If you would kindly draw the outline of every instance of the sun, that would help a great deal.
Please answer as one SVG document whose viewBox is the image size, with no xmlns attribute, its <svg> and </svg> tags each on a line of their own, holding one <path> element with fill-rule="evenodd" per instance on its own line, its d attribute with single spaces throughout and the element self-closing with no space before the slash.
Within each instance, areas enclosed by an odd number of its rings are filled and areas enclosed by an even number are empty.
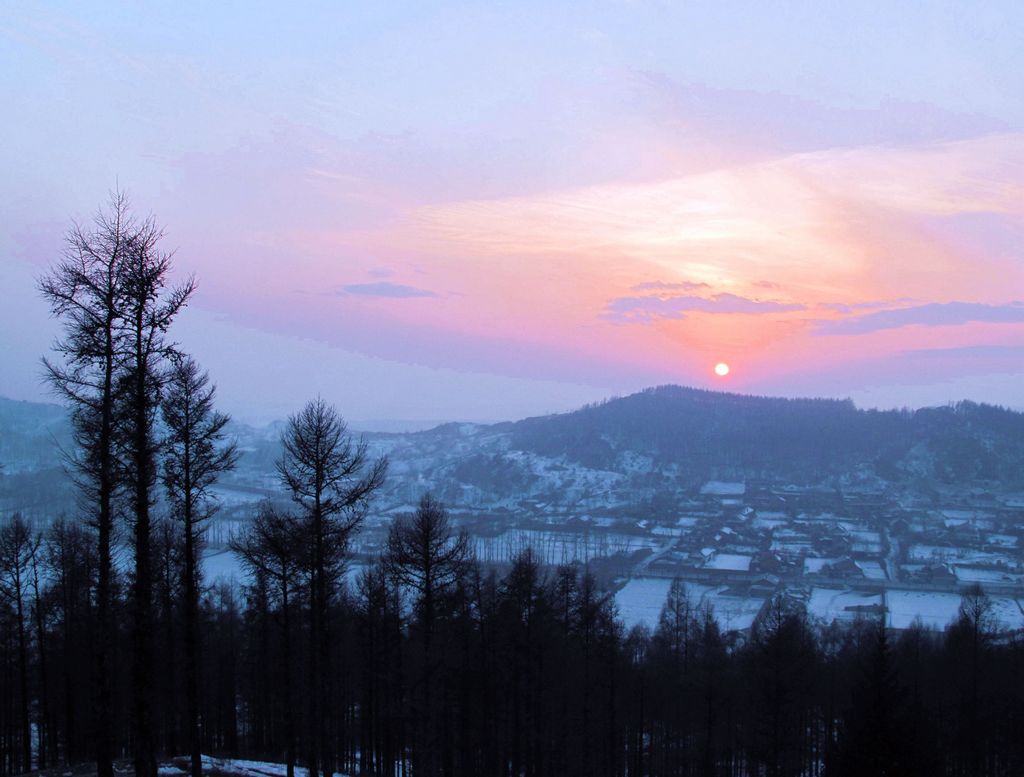
<svg viewBox="0 0 1024 777">
<path fill-rule="evenodd" d="M 714 370 L 715 374 L 720 377 L 724 377 L 728 375 L 730 371 L 730 368 L 728 364 L 724 362 L 720 362 L 715 365 Z"/>
</svg>

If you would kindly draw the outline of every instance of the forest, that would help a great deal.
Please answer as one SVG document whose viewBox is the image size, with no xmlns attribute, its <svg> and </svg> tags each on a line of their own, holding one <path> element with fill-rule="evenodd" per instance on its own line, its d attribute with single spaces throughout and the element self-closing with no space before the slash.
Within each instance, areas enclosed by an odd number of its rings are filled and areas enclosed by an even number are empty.
<svg viewBox="0 0 1024 777">
<path fill-rule="evenodd" d="M 79 497 L 78 512 L 37 525 L 14 513 L 0 524 L 0 775 L 94 763 L 97 777 L 129 769 L 141 777 L 156 777 L 161 763 L 180 758 L 199 777 L 205 754 L 286 763 L 288 776 L 350 774 L 426 777 L 540 775 L 1011 775 L 1024 773 L 1024 642 L 1002 632 L 980 587 L 965 591 L 958 619 L 943 634 L 918 627 L 895 634 L 870 617 L 845 627 L 814 622 L 796 599 L 775 595 L 746 634 L 721 633 L 711 611 L 694 606 L 681 580 L 673 585 L 656 629 L 624 631 L 610 594 L 581 566 L 543 567 L 528 549 L 504 566 L 480 564 L 442 504 L 426 493 L 414 512 L 395 518 L 378 561 L 355 576 L 348 573 L 350 545 L 387 476 L 387 459 L 372 457 L 330 403 L 315 397 L 285 424 L 277 470 L 292 506 L 262 505 L 232 545 L 247 573 L 241 585 L 207 580 L 200 562 L 205 527 L 217 507 L 210 488 L 237 460 L 210 377 L 173 341 L 173 324 L 196 290 L 191 277 L 177 285 L 155 221 L 136 218 L 121 194 L 89 225 L 71 228 L 62 258 L 38 283 L 63 331 L 44 363 L 50 386 L 71 410 L 74 436 L 62 453 Z"/>
<path fill-rule="evenodd" d="M 999 637 L 986 597 L 979 590 L 965 596 L 959 620 L 943 634 L 917 627 L 893 636 L 871 618 L 848 627 L 814 625 L 796 603 L 777 596 L 745 637 L 721 634 L 710 613 L 693 607 L 682 583 L 674 584 L 656 630 L 622 631 L 611 602 L 582 568 L 543 569 L 527 550 L 506 571 L 485 570 L 471 559 L 440 505 L 426 498 L 415 515 L 395 524 L 385 556 L 350 588 L 326 578 L 327 615 L 314 619 L 316 595 L 308 535 L 295 518 L 264 510 L 240 549 L 252 563 L 252 581 L 241 592 L 226 583 L 203 589 L 197 617 L 197 665 L 188 667 L 180 530 L 161 522 L 154 543 L 154 674 L 148 705 L 154 752 L 162 759 L 185 753 L 194 730 L 202 753 L 273 761 L 330 773 L 390 775 L 1013 775 L 1024 770 L 1024 644 Z M 132 659 L 130 576 L 115 575 L 112 616 L 109 718 L 100 721 L 95 700 L 97 626 L 95 539 L 88 529 L 64 520 L 40 537 L 15 518 L 2 528 L 3 628 L 0 723 L 4 775 L 94 759 L 99 726 L 106 724 L 111 758 L 130 759 L 136 742 L 130 708 L 134 672 L 121 671 Z M 196 728 L 192 729 L 184 675 L 197 673 Z"/>
</svg>

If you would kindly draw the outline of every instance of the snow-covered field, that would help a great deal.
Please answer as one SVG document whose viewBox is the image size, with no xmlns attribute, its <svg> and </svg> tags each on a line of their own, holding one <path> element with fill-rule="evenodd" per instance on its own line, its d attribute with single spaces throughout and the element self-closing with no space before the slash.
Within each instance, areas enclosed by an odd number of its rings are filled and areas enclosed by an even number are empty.
<svg viewBox="0 0 1024 777">
<path fill-rule="evenodd" d="M 943 630 L 957 617 L 961 599 L 958 593 L 892 589 L 883 593 L 816 587 L 811 590 L 807 603 L 808 614 L 826 624 L 836 621 L 851 622 L 859 618 L 876 617 L 884 605 L 887 612 L 887 624 L 890 628 L 908 629 L 918 618 L 926 628 Z M 616 594 L 615 599 L 619 614 L 627 629 L 642 623 L 654 630 L 673 581 L 666 578 L 633 578 Z M 731 595 L 725 586 L 712 587 L 694 583 L 685 583 L 695 609 L 710 603 L 716 620 L 724 631 L 748 629 L 764 604 L 764 598 Z M 1024 629 L 1024 604 L 1011 596 L 992 596 L 993 615 L 1004 629 L 1016 630 Z"/>
<path fill-rule="evenodd" d="M 983 551 L 970 548 L 941 546 L 922 544 L 914 544 L 908 550 L 908 560 L 912 562 L 955 562 L 963 564 L 1000 565 L 1012 569 L 1018 566 L 1017 560 L 1011 555 Z"/>
<path fill-rule="evenodd" d="M 239 759 L 224 759 L 203 755 L 202 760 L 203 771 L 240 777 L 287 777 L 287 768 L 285 764 Z M 164 764 L 159 767 L 158 772 L 162 777 L 177 777 L 187 774 L 187 765 L 182 758 L 175 764 Z M 294 770 L 295 777 L 307 777 L 309 771 L 304 767 L 296 766 Z M 335 773 L 333 777 L 347 777 L 340 773 Z"/>
<path fill-rule="evenodd" d="M 1021 600 L 1003 596 L 1005 597 L 992 597 L 993 613 L 996 619 L 1004 626 L 1010 629 L 1015 630 L 1024 629 L 1024 611 Z"/>
<path fill-rule="evenodd" d="M 654 550 L 664 544 L 664 538 L 650 535 L 632 535 L 598 531 L 587 534 L 527 529 L 512 529 L 494 537 L 473 537 L 475 556 L 485 562 L 507 561 L 530 546 L 543 563 L 554 564 L 569 563 L 575 561 L 583 562 L 620 553 L 629 553 L 646 548 Z"/>
<path fill-rule="evenodd" d="M 957 615 L 961 599 L 960 594 L 947 592 L 930 592 L 899 590 L 891 590 L 886 593 L 887 619 L 889 628 L 902 629 L 908 628 L 919 618 L 924 626 L 942 631 Z"/>
<path fill-rule="evenodd" d="M 620 617 L 628 630 L 642 623 L 652 630 L 656 629 L 661 611 L 666 601 L 672 581 L 666 578 L 633 578 L 617 593 L 615 599 Z M 749 628 L 760 611 L 765 600 L 759 597 L 745 597 L 729 595 L 725 586 L 714 587 L 687 582 L 686 587 L 695 610 L 709 604 L 716 620 L 723 631 L 743 630 Z"/>
<path fill-rule="evenodd" d="M 229 549 L 207 549 L 203 554 L 201 563 L 204 579 L 207 583 L 222 582 L 228 582 L 242 584 L 250 582 L 250 578 L 238 557 Z M 349 586 L 353 587 L 364 567 L 361 563 L 348 563 L 345 568 L 345 576 Z"/>
<path fill-rule="evenodd" d="M 631 578 L 622 589 L 616 593 L 615 600 L 620 616 L 628 630 L 642 623 L 652 630 L 656 628 L 661 611 L 666 602 L 673 581 L 667 578 L 642 578 Z M 686 588 L 694 608 L 698 606 L 705 594 L 714 589 L 695 583 L 686 583 Z"/>
<path fill-rule="evenodd" d="M 633 578 L 616 594 L 615 600 L 620 616 L 628 630 L 642 623 L 652 629 L 656 627 L 661 610 L 666 601 L 672 581 L 666 578 Z"/>
<path fill-rule="evenodd" d="M 231 551 L 227 549 L 209 549 L 203 553 L 202 562 L 202 567 L 204 578 L 209 581 L 215 581 L 219 579 L 243 581 L 248 577 L 242 567 L 237 556 Z"/>
<path fill-rule="evenodd" d="M 764 605 L 765 599 L 754 597 L 742 597 L 732 596 L 721 593 L 720 590 L 710 593 L 706 598 L 712 606 L 715 618 L 723 632 L 745 630 L 750 628 Z"/>
<path fill-rule="evenodd" d="M 808 614 L 829 624 L 836 620 L 845 621 L 852 621 L 858 618 L 871 617 L 873 608 L 878 613 L 882 605 L 882 595 L 863 592 L 822 588 L 813 588 L 807 604 Z"/>
</svg>

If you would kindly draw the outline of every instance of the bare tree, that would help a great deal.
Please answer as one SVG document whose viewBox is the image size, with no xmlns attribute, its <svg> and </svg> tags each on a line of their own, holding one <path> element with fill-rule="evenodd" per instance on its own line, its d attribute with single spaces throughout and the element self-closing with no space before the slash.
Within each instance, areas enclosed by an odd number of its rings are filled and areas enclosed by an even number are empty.
<svg viewBox="0 0 1024 777">
<path fill-rule="evenodd" d="M 310 601 L 310 658 L 309 667 L 311 728 L 309 763 L 310 777 L 316 777 L 319 768 L 330 775 L 333 757 L 326 752 L 329 705 L 329 685 L 320 680 L 330 669 L 330 641 L 328 631 L 328 614 L 352 535 L 359 527 L 368 510 L 373 495 L 383 484 L 387 468 L 387 458 L 371 460 L 365 442 L 354 442 L 339 412 L 320 398 L 311 401 L 297 414 L 290 417 L 282 436 L 283 455 L 278 464 L 278 470 L 294 501 L 301 509 L 309 550 L 306 561 Z"/>
<path fill-rule="evenodd" d="M 88 693 L 83 693 L 83 676 L 87 679 L 88 671 L 82 671 L 83 663 L 88 667 L 88 658 L 83 662 L 79 651 L 79 637 L 90 627 L 93 614 L 90 604 L 91 583 L 95 566 L 95 551 L 88 528 L 60 517 L 47 531 L 45 552 L 46 570 L 56 604 L 60 649 L 59 660 L 63 691 L 63 709 L 64 741 L 63 754 L 65 763 L 76 763 L 86 751 L 87 727 L 83 725 L 83 719 L 88 719 L 87 707 Z"/>
<path fill-rule="evenodd" d="M 76 449 L 67 456 L 85 505 L 85 511 L 96 533 L 98 574 L 96 591 L 97 635 L 95 650 L 96 701 L 96 728 L 94 735 L 97 777 L 113 777 L 113 722 L 111 676 L 113 643 L 112 604 L 112 547 L 116 502 L 120 484 L 115 447 L 115 383 L 124 358 L 121 325 L 121 294 L 129 246 L 135 244 L 140 227 L 131 214 L 125 194 L 112 193 L 107 211 L 99 211 L 90 227 L 75 223 L 66 236 L 63 259 L 39 281 L 39 290 L 49 304 L 52 315 L 63 322 L 63 334 L 53 345 L 57 360 L 43 359 L 47 380 L 59 396 L 70 404 Z"/>
<path fill-rule="evenodd" d="M 45 624 L 47 606 L 44 600 L 41 582 L 41 572 L 45 574 L 43 553 L 41 552 L 42 536 L 37 533 L 30 545 L 31 553 L 31 585 L 33 597 L 32 608 L 36 634 L 38 668 L 40 681 L 39 699 L 38 754 L 37 760 L 39 769 L 44 769 L 47 764 L 47 753 L 55 763 L 57 756 L 57 743 L 50 708 L 49 677 L 47 655 L 47 632 Z"/>
<path fill-rule="evenodd" d="M 455 589 L 466 568 L 470 555 L 468 535 L 464 532 L 456 533 L 451 525 L 448 514 L 440 502 L 428 494 L 423 497 L 415 514 L 395 521 L 389 532 L 384 560 L 387 569 L 400 584 L 414 594 L 414 609 L 421 651 L 417 699 L 418 708 L 416 718 L 417 741 L 414 750 L 413 773 L 431 776 L 440 772 L 440 735 L 437 724 L 439 717 L 437 706 L 439 692 L 436 688 L 440 656 L 435 648 L 437 624 L 442 607 Z"/>
<path fill-rule="evenodd" d="M 302 566 L 299 559 L 303 556 L 301 528 L 293 516 L 275 509 L 269 504 L 264 504 L 249 527 L 238 537 L 231 541 L 231 549 L 239 555 L 244 565 L 256 576 L 271 581 L 274 594 L 280 603 L 281 622 L 282 664 L 285 680 L 282 684 L 285 696 L 286 767 L 287 777 L 294 777 L 296 757 L 296 736 L 293 685 L 291 678 L 293 667 L 292 642 L 292 598 L 295 594 Z"/>
<path fill-rule="evenodd" d="M 155 429 L 166 372 L 166 359 L 178 356 L 175 347 L 167 338 L 168 328 L 194 292 L 194 281 L 190 278 L 170 289 L 166 288 L 171 270 L 171 255 L 158 248 L 164 234 L 151 216 L 138 223 L 127 244 L 123 262 L 124 269 L 117 296 L 119 337 L 124 346 L 124 360 L 115 385 L 119 440 L 122 450 L 126 491 L 131 504 L 134 562 L 132 609 L 133 648 L 132 719 L 134 730 L 135 767 L 136 777 L 156 777 L 157 768 L 153 724 L 153 682 L 154 662 L 152 596 L 153 582 L 151 524 L 151 509 L 154 502 L 159 442 Z"/>
<path fill-rule="evenodd" d="M 32 705 L 29 693 L 29 625 L 27 621 L 28 589 L 30 582 L 30 565 L 39 545 L 39 538 L 33 534 L 20 514 L 16 514 L 0 527 L 0 593 L 10 604 L 16 615 L 18 662 L 22 763 L 25 772 L 32 769 L 31 746 L 32 741 L 30 709 Z"/>
<path fill-rule="evenodd" d="M 184 535 L 184 607 L 186 699 L 192 777 L 202 777 L 199 691 L 200 643 L 199 616 L 199 595 L 201 572 L 199 560 L 206 523 L 218 507 L 211 497 L 210 488 L 220 475 L 234 467 L 238 457 L 235 443 L 225 444 L 224 428 L 230 417 L 214 410 L 215 388 L 193 359 L 185 357 L 176 361 L 171 371 L 162 405 L 162 413 L 167 432 L 164 450 L 164 482 L 176 517 L 182 524 Z"/>
</svg>

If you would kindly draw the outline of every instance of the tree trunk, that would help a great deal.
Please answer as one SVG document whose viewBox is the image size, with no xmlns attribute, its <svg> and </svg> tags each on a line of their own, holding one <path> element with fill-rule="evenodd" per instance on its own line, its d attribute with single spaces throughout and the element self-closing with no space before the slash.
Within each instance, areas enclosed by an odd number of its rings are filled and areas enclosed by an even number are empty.
<svg viewBox="0 0 1024 777">
<path fill-rule="evenodd" d="M 134 760 L 136 777 L 156 777 L 156 761 L 152 721 L 153 692 L 152 591 L 152 549 L 150 515 L 150 491 L 152 459 L 150 451 L 150 424 L 149 411 L 152 401 L 148 379 L 148 366 L 142 338 L 143 324 L 140 307 L 135 322 L 136 346 L 132 393 L 132 456 L 134 468 L 133 476 L 135 576 L 134 586 L 133 685 Z"/>
<path fill-rule="evenodd" d="M 22 755 L 24 771 L 28 772 L 32 769 L 31 758 L 31 738 L 30 705 L 28 682 L 28 652 L 27 639 L 25 631 L 24 612 L 22 597 L 21 569 L 16 567 L 14 571 L 15 579 L 15 590 L 18 643 L 19 690 L 21 708 L 20 712 L 22 732 Z"/>
<path fill-rule="evenodd" d="M 57 743 L 50 711 L 49 686 L 49 677 L 47 668 L 46 644 L 44 623 L 40 593 L 37 552 L 37 546 L 32 557 L 34 607 L 39 658 L 41 723 L 38 754 L 38 769 L 45 769 L 47 762 L 47 752 L 49 752 L 50 761 L 55 763 L 57 759 Z"/>
<path fill-rule="evenodd" d="M 197 553 L 191 509 L 191 495 L 186 493 L 184 522 L 185 538 L 185 634 L 186 650 L 185 663 L 186 685 L 186 701 L 189 739 L 190 768 L 192 777 L 202 777 L 201 746 L 201 734 L 199 704 L 199 628 L 198 619 L 199 602 Z"/>
<path fill-rule="evenodd" d="M 113 301 L 108 308 L 111 312 L 106 321 L 107 349 L 105 356 L 100 429 L 98 443 L 100 464 L 98 475 L 97 557 L 98 569 L 96 598 L 97 602 L 96 683 L 97 704 L 95 733 L 97 777 L 113 777 L 113 743 L 112 698 L 110 674 L 110 665 L 113 649 L 113 625 L 111 615 L 112 581 L 112 564 L 113 494 L 115 485 L 113 451 L 113 376 L 114 372 Z"/>
</svg>

